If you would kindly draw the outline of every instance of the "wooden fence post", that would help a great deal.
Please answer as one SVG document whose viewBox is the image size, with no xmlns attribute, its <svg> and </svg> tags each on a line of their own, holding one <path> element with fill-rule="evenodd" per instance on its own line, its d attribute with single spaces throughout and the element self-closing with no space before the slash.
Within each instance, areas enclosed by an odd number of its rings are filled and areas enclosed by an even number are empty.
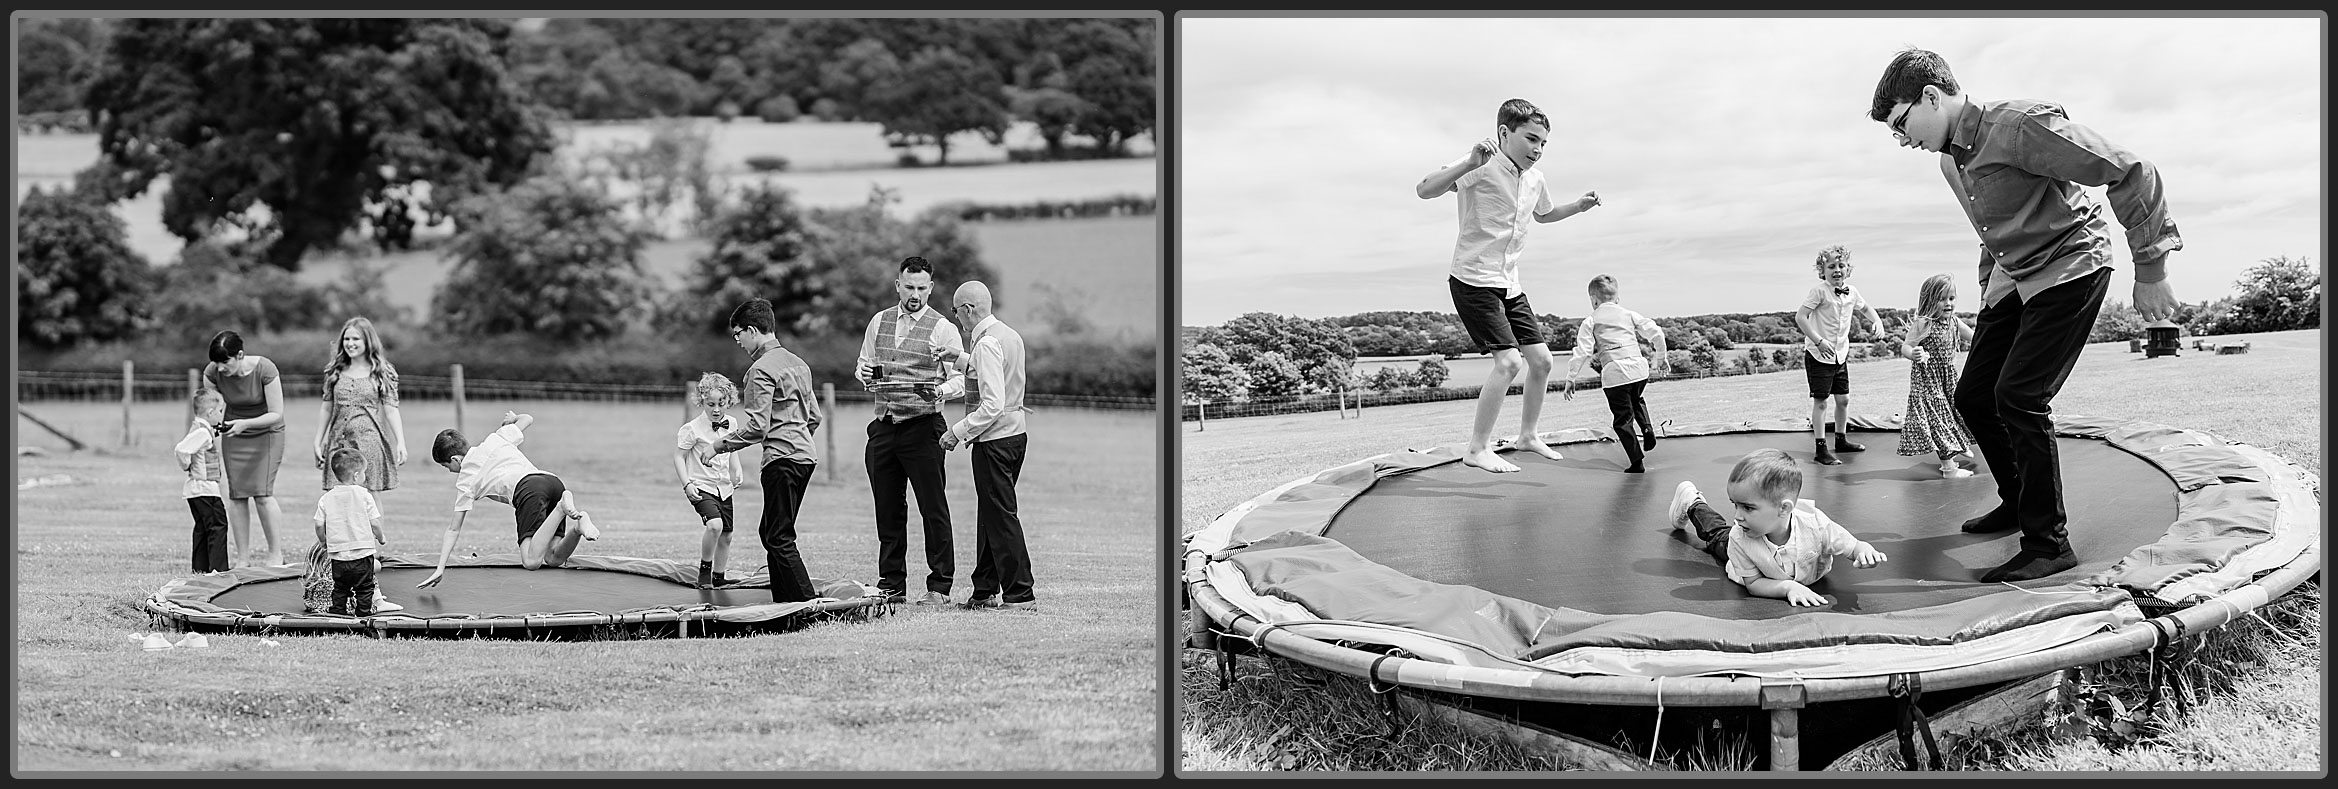
<svg viewBox="0 0 2338 789">
<path fill-rule="evenodd" d="M 450 364 L 451 394 L 454 407 L 454 425 L 457 432 L 462 433 L 464 429 L 464 402 L 463 369 L 461 363 Z"/>
<path fill-rule="evenodd" d="M 123 385 L 122 405 L 123 419 L 123 438 L 122 443 L 125 447 L 133 445 L 132 410 L 134 395 L 134 361 L 125 359 L 123 363 L 122 381 Z"/>
<path fill-rule="evenodd" d="M 1207 401 L 1196 402 L 1197 410 L 1197 432 L 1206 431 L 1206 413 Z"/>
<path fill-rule="evenodd" d="M 836 467 L 835 432 L 834 423 L 836 410 L 835 387 L 833 381 L 822 385 L 826 419 L 830 423 L 830 429 L 825 434 L 822 458 L 827 480 L 834 483 L 837 474 Z"/>
</svg>

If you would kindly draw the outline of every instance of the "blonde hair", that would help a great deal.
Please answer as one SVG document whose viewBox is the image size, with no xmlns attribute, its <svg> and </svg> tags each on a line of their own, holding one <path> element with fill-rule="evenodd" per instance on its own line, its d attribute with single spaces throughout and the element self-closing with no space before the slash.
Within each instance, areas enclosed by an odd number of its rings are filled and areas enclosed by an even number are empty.
<svg viewBox="0 0 2338 789">
<path fill-rule="evenodd" d="M 1848 263 L 1850 256 L 1846 247 L 1839 245 L 1831 245 L 1820 250 L 1814 262 L 1814 270 L 1823 272 L 1825 265 L 1832 259 L 1840 259 Z"/>
<path fill-rule="evenodd" d="M 739 402 L 739 391 L 734 383 L 724 375 L 714 372 L 707 372 L 698 378 L 690 392 L 690 403 L 701 408 L 710 408 L 710 394 L 726 404 L 735 404 Z"/>
<path fill-rule="evenodd" d="M 1952 275 L 1946 274 L 1937 274 L 1928 278 L 1920 285 L 1917 311 L 1919 316 L 1929 317 L 1939 305 L 1952 301 L 1956 295 L 1956 289 Z"/>
<path fill-rule="evenodd" d="M 1783 451 L 1773 448 L 1762 448 L 1749 453 L 1739 460 L 1730 472 L 1729 481 L 1735 483 L 1750 481 L 1764 496 L 1782 504 L 1798 497 L 1803 481 L 1803 475 L 1794 459 Z"/>
<path fill-rule="evenodd" d="M 343 484 L 354 484 L 356 479 L 364 470 L 366 465 L 364 456 L 356 447 L 348 445 L 338 445 L 330 451 L 328 464 L 333 473 L 336 482 Z"/>
<path fill-rule="evenodd" d="M 205 388 L 195 392 L 191 399 L 191 404 L 194 409 L 199 412 L 203 410 L 212 402 L 217 402 L 224 406 L 224 397 L 217 389 Z"/>
<path fill-rule="evenodd" d="M 1587 291 L 1595 300 L 1610 301 L 1615 299 L 1619 291 L 1617 280 L 1611 275 L 1603 273 L 1595 276 L 1588 282 Z"/>
</svg>

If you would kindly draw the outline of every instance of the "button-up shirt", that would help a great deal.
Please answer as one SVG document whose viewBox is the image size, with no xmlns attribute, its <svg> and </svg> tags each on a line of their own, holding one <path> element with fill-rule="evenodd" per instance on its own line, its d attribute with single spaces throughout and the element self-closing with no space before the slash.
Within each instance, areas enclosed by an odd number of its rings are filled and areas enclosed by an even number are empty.
<svg viewBox="0 0 2338 789">
<path fill-rule="evenodd" d="M 951 427 L 951 432 L 964 441 L 990 441 L 1025 433 L 1024 383 L 1025 377 L 1023 341 L 1019 334 L 993 316 L 986 316 L 974 329 L 973 367 L 972 376 L 977 397 L 966 417 Z"/>
<path fill-rule="evenodd" d="M 1522 168 L 1507 155 L 1498 151 L 1486 163 L 1461 175 L 1451 187 L 1457 196 L 1459 227 L 1450 276 L 1472 286 L 1502 289 L 1512 297 L 1524 292 L 1517 268 L 1528 228 L 1534 223 L 1534 217 L 1554 209 L 1543 174 L 1531 168 Z M 1466 162 L 1467 157 L 1447 164 L 1447 168 Z"/>
<path fill-rule="evenodd" d="M 465 451 L 456 482 L 457 495 L 454 510 L 458 512 L 469 512 L 477 499 L 484 499 L 509 504 L 517 482 L 528 475 L 542 472 L 518 448 L 526 439 L 518 424 L 504 424 L 478 445 Z"/>
<path fill-rule="evenodd" d="M 1662 352 L 1665 339 L 1662 329 L 1653 321 L 1612 301 L 1600 303 L 1583 321 L 1576 334 L 1576 341 L 1569 367 L 1569 378 L 1579 376 L 1585 366 L 1598 362 L 1603 387 L 1612 387 L 1647 379 L 1649 372 L 1649 359 L 1641 353 L 1639 342 L 1644 340 Z"/>
<path fill-rule="evenodd" d="M 1732 525 L 1728 537 L 1726 574 L 1742 587 L 1764 577 L 1781 580 L 1790 580 L 1807 585 L 1817 581 L 1830 572 L 1834 556 L 1852 554 L 1865 544 L 1818 509 L 1811 500 L 1798 500 L 1791 514 L 1788 538 L 1784 544 L 1776 544 L 1764 537 L 1749 533 L 1740 525 Z"/>
<path fill-rule="evenodd" d="M 2099 206 L 2080 187 L 2103 186 L 2114 214 L 2124 227 L 2138 283 L 2163 281 L 2166 253 L 2182 248 L 2182 241 L 2168 208 L 2156 167 L 2070 119 L 2058 104 L 2019 100 L 1968 103 L 1953 122 L 1941 167 L 1980 238 L 1982 250 L 1978 267 L 1984 306 L 2016 291 L 2025 302 L 2044 290 L 2110 265 L 2110 233 Z"/>
<path fill-rule="evenodd" d="M 746 414 L 743 423 L 716 443 L 716 452 L 731 452 L 760 443 L 763 447 L 763 466 L 781 458 L 802 463 L 817 462 L 811 439 L 821 423 L 821 410 L 812 395 L 812 383 L 807 362 L 781 346 L 777 339 L 771 339 L 751 352 L 752 362 L 745 381 L 742 403 Z"/>
<path fill-rule="evenodd" d="M 1859 313 L 1871 310 L 1862 293 L 1854 286 L 1845 283 L 1845 293 L 1836 293 L 1831 285 L 1821 282 L 1808 291 L 1798 310 L 1798 317 L 1807 322 L 1805 342 L 1807 352 L 1818 361 L 1829 364 L 1843 364 L 1848 353 L 1851 324 Z"/>
</svg>

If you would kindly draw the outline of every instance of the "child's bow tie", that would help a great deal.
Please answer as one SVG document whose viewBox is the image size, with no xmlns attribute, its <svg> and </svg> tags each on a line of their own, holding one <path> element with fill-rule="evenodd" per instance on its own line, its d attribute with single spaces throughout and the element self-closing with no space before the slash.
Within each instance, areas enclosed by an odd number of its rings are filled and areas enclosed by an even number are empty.
<svg viewBox="0 0 2338 789">
<path fill-rule="evenodd" d="M 1846 286 L 1844 287 L 1837 287 L 1833 289 L 1834 295 L 1843 296 L 1847 296 L 1851 290 Z"/>
</svg>

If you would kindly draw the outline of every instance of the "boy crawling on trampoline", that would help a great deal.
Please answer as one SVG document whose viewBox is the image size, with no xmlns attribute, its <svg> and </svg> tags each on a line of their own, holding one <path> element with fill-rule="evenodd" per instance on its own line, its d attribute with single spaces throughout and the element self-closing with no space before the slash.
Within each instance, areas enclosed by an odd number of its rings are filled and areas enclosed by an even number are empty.
<svg viewBox="0 0 2338 789">
<path fill-rule="evenodd" d="M 1674 528 L 1692 533 L 1704 550 L 1722 564 L 1729 578 L 1757 596 L 1782 599 L 1799 606 L 1826 606 L 1827 600 L 1807 587 L 1829 573 L 1835 556 L 1848 556 L 1855 567 L 1870 567 L 1886 561 L 1886 555 L 1855 537 L 1806 499 L 1798 499 L 1803 479 L 1795 461 L 1782 450 L 1767 448 L 1748 453 L 1731 469 L 1726 493 L 1738 516 L 1736 526 L 1709 505 L 1692 481 L 1681 481 L 1667 510 Z"/>
<path fill-rule="evenodd" d="M 562 565 L 574 551 L 579 540 L 596 540 L 599 532 L 558 477 L 535 467 L 520 451 L 525 429 L 533 422 L 533 416 L 507 412 L 497 430 L 476 446 L 469 446 L 459 430 L 443 429 L 433 441 L 432 460 L 457 475 L 454 520 L 443 538 L 440 562 L 434 572 L 416 588 L 435 587 L 441 580 L 448 560 L 474 501 L 488 498 L 514 507 L 518 547 L 523 568 L 531 570 Z M 567 528 L 572 520 L 577 528 Z"/>
</svg>

